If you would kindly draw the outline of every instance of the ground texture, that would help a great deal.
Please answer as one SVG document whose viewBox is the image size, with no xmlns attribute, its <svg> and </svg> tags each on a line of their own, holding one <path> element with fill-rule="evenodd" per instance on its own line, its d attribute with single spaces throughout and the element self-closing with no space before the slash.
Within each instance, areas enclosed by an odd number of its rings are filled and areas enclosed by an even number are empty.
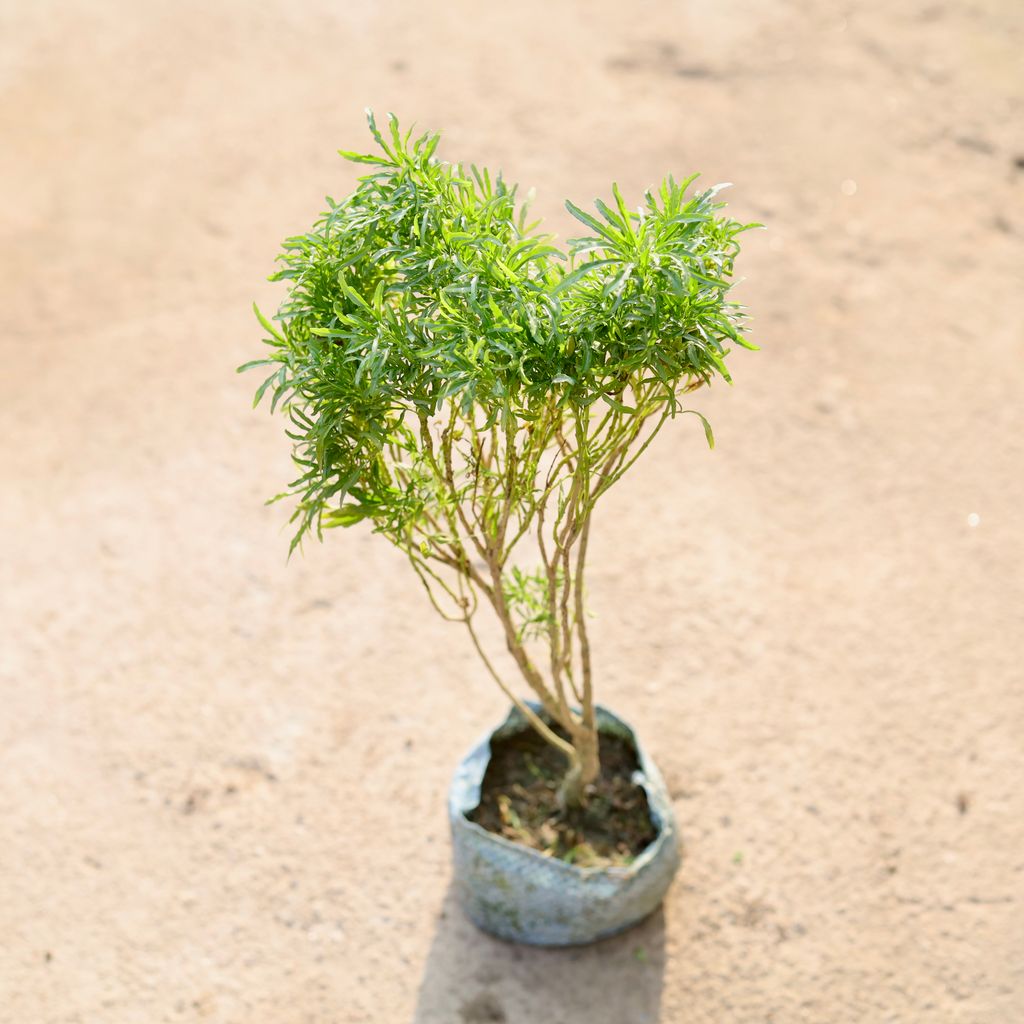
<svg viewBox="0 0 1024 1024">
<path fill-rule="evenodd" d="M 1016 0 L 833 3 L 804 0 L 583 3 L 67 2 L 0 0 L 0 321 L 2 477 L 0 496 L 0 1020 L 6 1024 L 353 1024 L 357 1022 L 667 1024 L 1007 1024 L 1024 1019 L 1024 545 L 1024 288 L 1024 16 Z M 733 212 L 771 225 L 748 241 L 742 289 L 764 351 L 735 357 L 736 384 L 699 397 L 719 440 L 709 453 L 696 421 L 676 424 L 598 515 L 590 571 L 602 699 L 633 721 L 670 781 L 687 857 L 662 913 L 630 934 L 589 949 L 543 953 L 479 936 L 451 903 L 444 795 L 455 757 L 506 710 L 454 628 L 436 620 L 399 556 L 366 531 L 334 535 L 286 567 L 285 508 L 260 504 L 290 477 L 282 424 L 248 408 L 254 381 L 232 371 L 258 350 L 251 300 L 273 308 L 280 293 L 264 281 L 277 245 L 354 180 L 333 150 L 364 144 L 364 105 L 446 130 L 442 154 L 484 162 L 537 190 L 536 208 L 562 236 L 572 231 L 560 201 L 606 194 L 613 178 L 633 197 L 667 171 L 735 181 Z"/>
</svg>

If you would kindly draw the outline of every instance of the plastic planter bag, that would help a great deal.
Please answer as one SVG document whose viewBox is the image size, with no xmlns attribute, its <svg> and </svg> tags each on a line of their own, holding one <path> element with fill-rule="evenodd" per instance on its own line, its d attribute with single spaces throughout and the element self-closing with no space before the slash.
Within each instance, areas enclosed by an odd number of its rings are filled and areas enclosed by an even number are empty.
<svg viewBox="0 0 1024 1024">
<path fill-rule="evenodd" d="M 636 748 L 640 768 L 638 782 L 646 792 L 653 821 L 659 833 L 630 866 L 585 868 L 549 857 L 482 828 L 465 816 L 478 805 L 483 778 L 490 759 L 490 733 L 472 748 L 458 766 L 449 791 L 449 815 L 453 840 L 454 882 L 462 904 L 470 918 L 482 929 L 507 940 L 538 945 L 559 946 L 589 943 L 621 931 L 640 921 L 659 906 L 679 865 L 680 858 L 675 821 L 665 784 L 628 725 L 605 708 L 595 709 L 600 733 L 621 735 Z M 492 736 L 501 739 L 531 727 L 515 707 Z"/>
</svg>

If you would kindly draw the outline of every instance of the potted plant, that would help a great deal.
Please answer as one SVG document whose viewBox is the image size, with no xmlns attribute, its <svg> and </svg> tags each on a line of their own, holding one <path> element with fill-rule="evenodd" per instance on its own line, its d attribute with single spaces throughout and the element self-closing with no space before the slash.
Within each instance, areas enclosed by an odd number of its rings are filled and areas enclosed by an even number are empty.
<svg viewBox="0 0 1024 1024">
<path fill-rule="evenodd" d="M 586 605 L 585 570 L 593 511 L 670 420 L 683 413 L 697 416 L 712 447 L 712 427 L 685 400 L 717 376 L 729 381 L 725 360 L 730 344 L 753 348 L 740 333 L 743 313 L 727 296 L 743 225 L 718 214 L 717 187 L 687 194 L 695 178 L 667 179 L 632 210 L 614 185 L 612 204 L 596 201 L 596 214 L 565 204 L 586 231 L 564 253 L 530 221 L 515 189 L 484 169 L 436 160 L 437 134 L 405 135 L 392 115 L 385 135 L 368 115 L 379 153 L 342 155 L 369 168 L 351 196 L 329 205 L 308 233 L 286 239 L 273 280 L 287 281 L 288 294 L 272 322 L 258 312 L 271 354 L 244 366 L 272 366 L 254 397 L 286 410 L 298 476 L 282 497 L 295 497 L 293 549 L 308 533 L 365 524 L 400 548 L 438 614 L 464 628 L 486 671 L 512 704 L 511 714 L 459 766 L 450 796 L 457 884 L 468 911 L 481 926 L 512 939 L 553 944 L 588 941 L 627 926 L 659 905 L 679 860 L 671 807 L 660 778 L 626 724 L 596 704 Z M 494 633 L 509 657 L 496 658 Z"/>
</svg>

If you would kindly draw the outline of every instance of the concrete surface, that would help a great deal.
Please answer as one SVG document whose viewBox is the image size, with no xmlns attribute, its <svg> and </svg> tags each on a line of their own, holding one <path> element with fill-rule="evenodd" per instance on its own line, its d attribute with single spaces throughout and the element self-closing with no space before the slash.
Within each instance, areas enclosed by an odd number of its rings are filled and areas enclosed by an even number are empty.
<svg viewBox="0 0 1024 1024">
<path fill-rule="evenodd" d="M 1009 1024 L 1024 1019 L 1024 649 L 1022 272 L 1024 265 L 1023 15 L 1017 2 L 758 0 L 481 4 L 0 0 L 0 438 L 0 1020 L 7 1024 L 482 1022 L 730 1024 Z M 334 535 L 285 567 L 287 510 L 260 504 L 291 477 L 282 422 L 248 409 L 255 380 L 232 371 L 259 348 L 250 302 L 272 308 L 282 293 L 264 281 L 280 239 L 312 222 L 325 193 L 344 194 L 356 171 L 334 149 L 365 146 L 364 105 L 446 131 L 440 154 L 482 162 L 537 190 L 536 208 L 562 236 L 573 231 L 560 203 L 606 194 L 613 178 L 632 196 L 668 171 L 734 181 L 733 212 L 771 225 L 747 242 L 742 291 L 764 351 L 734 359 L 735 387 L 702 396 L 719 444 L 708 453 L 697 422 L 678 422 L 598 514 L 590 569 L 601 699 L 634 721 L 671 783 L 687 859 L 662 913 L 633 933 L 588 950 L 520 950 L 479 936 L 450 903 L 444 792 L 456 756 L 505 709 L 456 629 L 436 620 L 399 556 L 367 531 Z"/>
</svg>

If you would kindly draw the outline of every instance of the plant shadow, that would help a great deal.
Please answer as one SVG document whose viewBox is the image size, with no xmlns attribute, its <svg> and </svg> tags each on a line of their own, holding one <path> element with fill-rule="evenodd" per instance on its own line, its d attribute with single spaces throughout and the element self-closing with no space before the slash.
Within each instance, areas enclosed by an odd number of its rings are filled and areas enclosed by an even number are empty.
<svg viewBox="0 0 1024 1024">
<path fill-rule="evenodd" d="M 450 886 L 438 918 L 437 927 L 418 994 L 414 1024 L 573 1024 L 586 1020 L 591 1024 L 656 1024 L 659 1018 L 666 955 L 664 916 L 661 908 L 630 931 L 590 946 L 561 949 L 544 949 L 507 943 L 479 931 L 464 914 Z"/>
</svg>

